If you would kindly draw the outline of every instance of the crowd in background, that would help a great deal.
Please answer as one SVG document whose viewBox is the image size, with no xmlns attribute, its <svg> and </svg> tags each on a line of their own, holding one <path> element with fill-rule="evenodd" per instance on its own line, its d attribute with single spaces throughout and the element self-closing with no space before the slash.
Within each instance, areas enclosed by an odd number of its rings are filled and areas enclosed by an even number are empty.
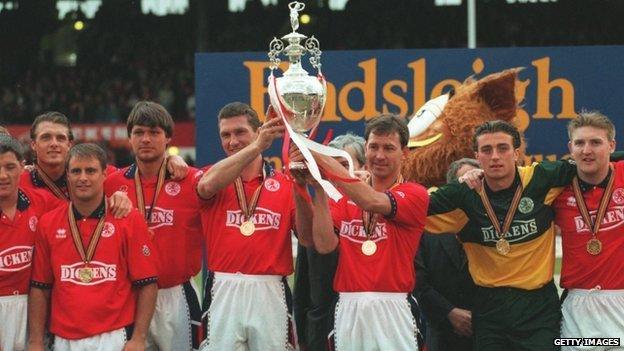
<svg viewBox="0 0 624 351">
<path fill-rule="evenodd" d="M 81 15 L 74 13 L 59 21 L 54 1 L 38 2 L 22 1 L 17 9 L 0 11 L 0 124 L 27 123 L 36 115 L 47 110 L 64 111 L 75 122 L 118 122 L 124 120 L 133 104 L 138 100 L 149 99 L 163 104 L 176 120 L 194 119 L 195 104 L 193 60 L 196 51 L 266 51 L 270 38 L 290 30 L 285 6 L 290 0 L 279 0 L 277 5 L 263 6 L 260 0 L 248 1 L 243 12 L 228 12 L 228 0 L 217 0 L 204 4 L 191 0 L 188 13 L 161 17 L 141 14 L 139 2 L 114 0 L 104 2 L 93 19 L 86 20 L 85 30 L 74 32 L 71 25 Z M 383 1 L 349 1 L 343 11 L 331 11 L 324 0 L 308 2 L 306 11 L 313 19 L 300 31 L 313 34 L 321 40 L 322 50 L 428 48 L 458 48 L 466 46 L 466 5 L 437 7 L 433 1 L 393 0 Z M 477 47 L 580 45 L 608 45 L 621 44 L 624 37 L 624 24 L 618 16 L 624 12 L 624 2 L 615 0 L 592 1 L 590 6 L 583 0 L 510 4 L 505 0 L 482 0 L 477 5 Z M 74 36 L 75 54 L 73 65 L 59 65 L 55 56 L 61 40 Z"/>
</svg>

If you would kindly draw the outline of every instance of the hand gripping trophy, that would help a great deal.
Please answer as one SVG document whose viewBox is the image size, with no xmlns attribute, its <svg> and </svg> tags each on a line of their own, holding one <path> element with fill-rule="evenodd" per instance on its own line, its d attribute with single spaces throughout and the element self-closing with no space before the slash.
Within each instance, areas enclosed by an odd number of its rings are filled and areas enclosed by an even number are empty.
<svg viewBox="0 0 624 351">
<path fill-rule="evenodd" d="M 334 157 L 339 156 L 346 158 L 349 162 L 349 172 L 353 178 L 353 161 L 347 152 L 319 144 L 307 138 L 305 133 L 317 127 L 320 121 L 326 98 L 326 81 L 321 72 L 321 52 L 319 42 L 314 36 L 309 38 L 297 32 L 299 25 L 299 12 L 305 8 L 305 4 L 298 2 L 290 2 L 289 7 L 292 32 L 279 39 L 275 38 L 270 42 L 270 50 L 268 54 L 271 63 L 270 67 L 271 71 L 268 81 L 268 87 L 270 102 L 277 115 L 284 121 L 289 134 L 292 140 L 297 146 L 307 162 L 291 162 L 288 166 L 290 170 L 307 171 L 316 179 L 331 198 L 338 200 L 342 196 L 331 183 L 323 179 L 310 150 Z M 274 74 L 281 61 L 279 57 L 282 53 L 288 57 L 289 65 L 288 69 L 283 73 L 282 77 L 276 78 Z M 309 60 L 312 67 L 318 69 L 317 77 L 311 76 L 302 66 L 302 57 L 307 53 L 311 54 Z M 284 47 L 284 40 L 288 45 Z"/>
</svg>

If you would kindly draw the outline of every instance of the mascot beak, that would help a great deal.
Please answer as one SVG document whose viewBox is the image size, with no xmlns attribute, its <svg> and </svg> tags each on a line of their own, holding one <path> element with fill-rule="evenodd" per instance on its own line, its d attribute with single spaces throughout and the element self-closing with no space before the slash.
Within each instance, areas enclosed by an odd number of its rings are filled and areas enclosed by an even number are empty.
<svg viewBox="0 0 624 351">
<path fill-rule="evenodd" d="M 429 138 L 422 140 L 412 140 L 427 131 L 429 128 L 441 114 L 450 97 L 449 94 L 445 94 L 428 101 L 418 110 L 408 123 L 408 127 L 411 139 L 408 144 L 408 147 L 420 147 L 428 145 L 436 141 L 442 137 L 441 133 Z"/>
</svg>

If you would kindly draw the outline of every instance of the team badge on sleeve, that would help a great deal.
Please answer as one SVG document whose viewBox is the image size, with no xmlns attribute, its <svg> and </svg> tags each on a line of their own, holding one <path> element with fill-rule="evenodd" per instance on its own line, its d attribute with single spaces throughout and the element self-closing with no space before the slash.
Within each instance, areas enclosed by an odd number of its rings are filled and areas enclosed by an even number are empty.
<svg viewBox="0 0 624 351">
<path fill-rule="evenodd" d="M 142 250 L 143 255 L 146 256 L 150 256 L 151 252 L 148 246 L 147 245 L 143 245 Z"/>
</svg>

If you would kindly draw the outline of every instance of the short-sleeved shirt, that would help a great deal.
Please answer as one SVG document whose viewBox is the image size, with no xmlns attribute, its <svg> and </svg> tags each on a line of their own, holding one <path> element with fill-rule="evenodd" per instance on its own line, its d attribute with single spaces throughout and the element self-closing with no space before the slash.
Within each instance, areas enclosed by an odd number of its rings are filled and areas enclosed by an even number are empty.
<svg viewBox="0 0 624 351">
<path fill-rule="evenodd" d="M 109 213 L 104 214 L 104 203 L 88 217 L 83 217 L 75 211 L 76 219 L 85 250 L 100 218 L 104 216 L 105 220 L 102 233 L 91 262 L 87 265 L 82 261 L 73 240 L 68 217 L 68 202 L 43 216 L 39 223 L 35 241 L 35 248 L 31 283 L 34 288 L 51 289 L 50 332 L 67 339 L 82 339 L 128 326 L 134 322 L 136 303 L 136 292 L 132 287 L 153 283 L 157 281 L 157 270 L 147 226 L 139 212 L 133 209 L 126 218 L 116 219 Z M 93 279 L 89 282 L 83 282 L 80 278 L 78 270 L 87 266 L 93 270 Z"/>
<path fill-rule="evenodd" d="M 394 187 L 386 192 L 392 204 L 391 214 L 384 218 L 380 216 L 370 237 L 377 245 L 377 250 L 373 255 L 367 256 L 362 251 L 362 245 L 367 238 L 362 219 L 362 209 L 345 196 L 330 208 L 334 229 L 339 236 L 338 257 L 338 265 L 334 281 L 334 290 L 341 292 L 411 292 L 415 284 L 415 273 L 413 264 L 425 223 L 429 198 L 425 188 L 417 183 L 405 182 Z"/>
<path fill-rule="evenodd" d="M 186 177 L 180 181 L 174 181 L 167 175 L 161 190 L 152 208 L 152 203 L 157 184 L 157 178 L 141 181 L 143 194 L 145 201 L 145 213 L 149 214 L 148 225 L 153 234 L 153 240 L 158 256 L 158 282 L 159 288 L 167 288 L 182 284 L 198 273 L 201 268 L 202 241 L 201 220 L 199 214 L 200 205 L 195 186 L 196 178 L 202 175 L 196 168 L 190 168 Z M 138 205 L 134 179 L 137 166 L 134 164 L 128 167 L 108 176 L 105 183 L 105 191 L 108 197 L 117 191 L 125 191 L 135 207 Z"/>
<path fill-rule="evenodd" d="M 256 208 L 250 220 L 255 224 L 255 232 L 250 236 L 241 235 L 240 227 L 245 219 L 238 202 L 234 184 L 229 185 L 214 195 L 211 199 L 203 200 L 201 215 L 203 228 L 206 238 L 208 265 L 210 271 L 217 272 L 287 276 L 293 272 L 293 264 L 291 232 L 294 227 L 295 208 L 291 181 L 282 174 L 265 165 L 267 177 L 263 180 L 261 175 L 243 183 L 247 201 L 251 199 L 254 192 L 258 187 L 262 186 Z"/>
<path fill-rule="evenodd" d="M 29 290 L 33 249 L 36 229 L 42 215 L 60 205 L 62 201 L 43 191 L 30 189 L 18 189 L 17 210 L 12 220 L 0 212 L 0 296 L 27 294 Z"/>
<path fill-rule="evenodd" d="M 501 225 L 506 215 L 518 184 L 522 184 L 523 191 L 508 233 L 505 238 L 511 244 L 511 251 L 506 255 L 499 254 L 496 249 L 496 243 L 499 238 L 488 216 L 479 194 L 464 184 L 450 183 L 431 193 L 426 230 L 432 234 L 445 233 L 457 233 L 463 244 L 468 260 L 471 276 L 477 285 L 485 287 L 511 287 L 529 290 L 540 288 L 552 280 L 554 271 L 554 215 L 552 204 L 555 199 L 571 181 L 576 173 L 576 167 L 570 163 L 561 161 L 551 162 L 546 161 L 526 167 L 518 167 L 515 179 L 511 187 L 494 192 L 484 183 L 485 190 L 494 211 Z"/>
<path fill-rule="evenodd" d="M 598 287 L 609 290 L 624 289 L 624 161 L 614 163 L 614 170 L 610 176 L 614 178 L 613 192 L 596 238 L 602 242 L 602 251 L 597 255 L 588 254 L 586 247 L 587 243 L 592 237 L 591 232 L 580 213 L 573 189 L 570 185 L 558 196 L 553 205 L 556 214 L 555 221 L 561 230 L 563 249 L 563 255 L 561 277 L 561 286 L 565 288 L 590 289 Z M 608 179 L 597 186 L 591 186 L 581 181 L 581 188 L 587 207 L 593 222 L 597 213 Z"/>
</svg>

